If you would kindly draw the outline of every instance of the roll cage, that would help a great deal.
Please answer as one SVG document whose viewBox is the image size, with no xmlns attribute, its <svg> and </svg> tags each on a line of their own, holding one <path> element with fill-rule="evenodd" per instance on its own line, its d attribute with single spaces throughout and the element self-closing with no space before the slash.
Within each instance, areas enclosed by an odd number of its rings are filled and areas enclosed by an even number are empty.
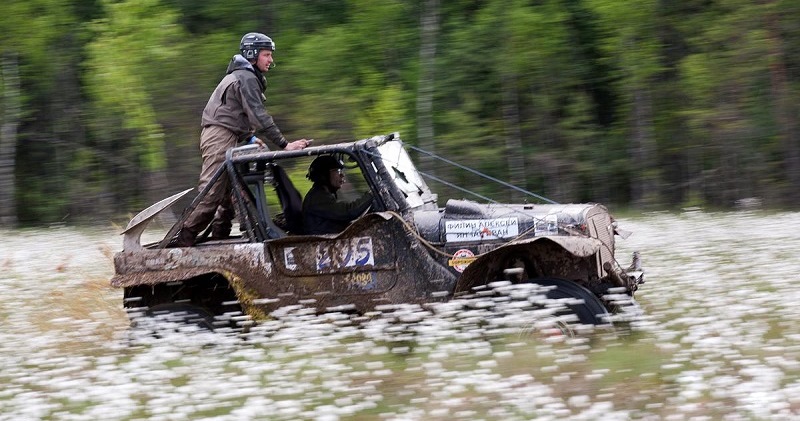
<svg viewBox="0 0 800 421">
<path fill-rule="evenodd" d="M 302 198 L 283 168 L 280 162 L 303 157 L 312 157 L 328 154 L 337 155 L 350 168 L 359 168 L 369 189 L 373 194 L 372 211 L 393 211 L 404 215 L 413 207 L 406 198 L 413 197 L 413 205 L 419 206 L 424 202 L 420 197 L 427 197 L 430 203 L 430 192 L 415 170 L 410 160 L 401 165 L 411 165 L 412 175 L 399 169 L 400 164 L 389 169 L 381 155 L 380 146 L 395 141 L 401 150 L 402 144 L 397 135 L 393 133 L 352 142 L 312 147 L 295 151 L 272 151 L 253 145 L 242 146 L 228 150 L 224 164 L 212 177 L 208 184 L 193 200 L 157 247 L 165 248 L 177 233 L 184 222 L 216 182 L 226 173 L 231 184 L 231 192 L 243 237 L 249 242 L 261 242 L 286 236 L 290 234 L 302 234 L 300 209 Z M 271 215 L 264 190 L 267 185 L 274 186 L 285 222 L 281 227 L 275 220 L 277 215 Z M 418 189 L 420 194 L 413 194 L 413 189 Z"/>
</svg>

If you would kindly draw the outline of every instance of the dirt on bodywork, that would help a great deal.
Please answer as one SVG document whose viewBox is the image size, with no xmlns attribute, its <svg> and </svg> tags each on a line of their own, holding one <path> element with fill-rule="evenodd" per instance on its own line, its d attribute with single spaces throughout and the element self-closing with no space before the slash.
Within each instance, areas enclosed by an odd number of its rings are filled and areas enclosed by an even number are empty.
<svg viewBox="0 0 800 421">
<path fill-rule="evenodd" d="M 596 204 L 481 204 L 466 200 L 449 200 L 442 208 L 409 157 L 399 136 L 392 134 L 346 143 L 308 148 L 302 151 L 273 152 L 249 146 L 230 150 L 223 169 L 232 183 L 240 234 L 224 240 L 202 241 L 191 247 L 170 247 L 170 242 L 183 221 L 211 186 L 201 191 L 167 235 L 160 242 L 142 246 L 140 238 L 145 226 L 157 215 L 188 194 L 188 190 L 158 202 L 135 217 L 124 232 L 123 250 L 116 254 L 113 286 L 125 289 L 125 307 L 194 310 L 199 314 L 224 315 L 236 310 L 259 320 L 281 307 L 300 304 L 321 311 L 340 309 L 364 313 L 381 305 L 447 300 L 496 281 L 539 284 L 557 290 L 550 295 L 566 295 L 585 302 L 585 308 L 575 308 L 584 323 L 604 323 L 604 316 L 616 309 L 602 298 L 611 291 L 632 296 L 643 280 L 640 267 L 624 271 L 614 257 L 614 238 L 619 232 L 607 208 Z M 284 168 L 300 167 L 319 155 L 333 155 L 347 164 L 355 186 L 369 190 L 374 198 L 370 210 L 339 234 L 303 235 L 284 225 L 287 219 L 297 220 L 298 211 L 282 200 L 294 187 Z"/>
</svg>

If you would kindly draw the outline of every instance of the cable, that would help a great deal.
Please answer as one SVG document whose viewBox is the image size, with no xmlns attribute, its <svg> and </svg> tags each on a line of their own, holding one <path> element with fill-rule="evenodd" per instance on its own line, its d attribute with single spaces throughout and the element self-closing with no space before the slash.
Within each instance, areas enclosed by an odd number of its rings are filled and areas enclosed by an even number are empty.
<svg viewBox="0 0 800 421">
<path fill-rule="evenodd" d="M 472 173 L 512 189 L 547 202 L 553 204 L 559 204 L 557 202 L 514 185 L 503 181 L 478 171 L 432 153 L 415 146 L 409 144 L 407 146 L 411 149 L 422 153 Z"/>
</svg>

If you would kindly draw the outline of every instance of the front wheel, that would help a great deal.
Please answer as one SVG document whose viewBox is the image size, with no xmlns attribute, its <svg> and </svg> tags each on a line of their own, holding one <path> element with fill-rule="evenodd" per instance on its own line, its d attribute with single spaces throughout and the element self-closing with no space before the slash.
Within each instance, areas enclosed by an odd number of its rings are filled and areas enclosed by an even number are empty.
<svg viewBox="0 0 800 421">
<path fill-rule="evenodd" d="M 578 319 L 581 324 L 594 325 L 600 325 L 609 323 L 609 313 L 598 297 L 584 287 L 572 281 L 556 278 L 537 278 L 529 280 L 526 282 L 550 288 L 545 293 L 547 300 L 565 300 L 565 309 L 558 312 L 559 314 L 570 313 L 574 314 Z"/>
</svg>

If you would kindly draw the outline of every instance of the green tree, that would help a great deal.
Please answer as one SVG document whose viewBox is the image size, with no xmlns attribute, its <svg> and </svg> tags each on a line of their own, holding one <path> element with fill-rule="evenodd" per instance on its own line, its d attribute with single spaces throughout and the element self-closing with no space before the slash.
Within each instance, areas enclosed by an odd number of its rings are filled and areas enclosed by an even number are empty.
<svg viewBox="0 0 800 421">
<path fill-rule="evenodd" d="M 800 111 L 800 92 L 793 86 L 789 69 L 789 64 L 792 59 L 788 51 L 789 33 L 796 25 L 797 19 L 800 19 L 800 8 L 792 2 L 770 0 L 765 3 L 764 24 L 766 32 L 766 47 L 769 59 L 770 89 L 772 106 L 770 108 L 777 124 L 777 136 L 784 162 L 784 175 L 786 182 L 786 187 L 781 191 L 782 203 L 786 205 L 800 205 L 800 127 L 797 121 L 797 116 Z M 795 74 L 795 79 L 800 75 Z"/>
<path fill-rule="evenodd" d="M 695 137 L 703 146 L 701 152 L 703 196 L 714 205 L 727 206 L 744 197 L 765 195 L 773 203 L 797 200 L 791 193 L 797 190 L 796 180 L 798 139 L 795 118 L 788 118 L 796 107 L 797 96 L 790 84 L 781 14 L 791 15 L 791 9 L 776 2 L 755 3 L 739 0 L 720 0 L 696 17 L 706 23 L 692 39 L 695 51 L 683 61 L 681 82 L 692 100 L 687 110 Z"/>
<path fill-rule="evenodd" d="M 9 0 L 3 6 L 4 18 L 0 24 L 0 66 L 2 81 L 0 95 L 0 121 L 2 125 L 0 129 L 0 225 L 15 226 L 20 218 L 20 209 L 24 207 L 32 214 L 35 210 L 28 198 L 40 189 L 41 184 L 54 184 L 46 180 L 36 179 L 24 182 L 25 190 L 21 189 L 18 177 L 27 169 L 21 155 L 37 148 L 37 143 L 47 143 L 52 149 L 52 126 L 41 124 L 38 118 L 43 114 L 42 101 L 52 95 L 56 80 L 48 73 L 63 70 L 68 63 L 66 59 L 71 51 L 69 48 L 74 20 L 68 3 L 58 0 L 39 0 L 27 1 Z M 22 130 L 22 126 L 34 126 L 35 137 L 31 136 L 28 143 Z M 55 203 L 38 198 L 37 203 L 49 208 Z M 54 119 L 41 119 L 46 122 Z"/>
<path fill-rule="evenodd" d="M 17 134 L 21 111 L 21 91 L 19 73 L 19 61 L 16 53 L 3 51 L 0 65 L 0 74 L 3 82 L 2 89 L 2 125 L 0 129 L 0 225 L 11 226 L 16 226 L 17 222 L 15 190 L 16 188 L 15 165 L 17 142 Z"/>
<path fill-rule="evenodd" d="M 768 204 L 796 205 L 800 200 L 800 128 L 795 118 L 800 109 L 800 8 L 791 0 L 707 0 L 623 2 L 610 0 L 490 0 L 447 2 L 436 0 L 306 0 L 225 0 L 8 0 L 0 30 L 0 224 L 54 222 L 67 215 L 108 216 L 143 206 L 166 193 L 196 183 L 199 154 L 197 148 L 201 110 L 246 31 L 261 31 L 275 38 L 277 67 L 268 74 L 267 106 L 288 138 L 313 137 L 323 144 L 398 130 L 408 142 L 559 201 L 598 201 L 647 207 L 680 204 L 729 206 L 742 197 L 763 196 Z M 497 194 L 489 184 L 420 159 L 423 170 L 499 200 L 522 198 Z M 436 185 L 442 199 L 465 193 Z"/>
<path fill-rule="evenodd" d="M 572 200 L 581 194 L 576 183 L 571 183 L 582 169 L 575 165 L 576 159 L 599 134 L 593 118 L 591 101 L 587 103 L 585 81 L 589 72 L 589 60 L 570 44 L 578 31 L 574 24 L 573 13 L 562 1 L 529 2 L 512 0 L 495 0 L 482 3 L 478 9 L 447 9 L 442 65 L 438 108 L 447 111 L 438 117 L 439 144 L 469 151 L 466 164 L 476 164 L 496 176 L 564 201 Z"/>
<path fill-rule="evenodd" d="M 436 58 L 441 28 L 440 21 L 440 7 L 439 0 L 423 0 L 420 14 L 419 75 L 417 83 L 416 102 L 417 138 L 418 145 L 423 149 L 436 154 L 435 130 L 433 117 L 436 70 Z M 419 160 L 420 169 L 435 176 L 435 164 L 430 157 L 426 156 Z"/>
<path fill-rule="evenodd" d="M 280 88 L 270 95 L 279 95 L 273 107 L 279 116 L 292 115 L 290 128 L 299 126 L 307 130 L 313 129 L 314 133 L 304 132 L 304 136 L 316 137 L 321 142 L 338 141 L 402 129 L 406 138 L 413 137 L 411 132 L 403 129 L 414 126 L 397 127 L 398 122 L 408 122 L 414 101 L 412 90 L 413 75 L 408 70 L 407 58 L 417 49 L 414 40 L 415 21 L 409 17 L 411 4 L 400 1 L 373 2 L 365 0 L 349 0 L 337 14 L 342 21 L 316 26 L 314 33 L 304 33 L 302 37 L 286 34 L 289 45 L 285 51 L 278 42 L 277 66 L 275 73 L 270 75 L 270 83 L 280 84 Z M 365 122 L 377 115 L 383 116 L 382 121 Z M 361 132 L 362 127 L 371 132 Z"/>
<path fill-rule="evenodd" d="M 128 170 L 135 174 L 141 170 L 145 183 L 143 191 L 152 193 L 151 199 L 166 191 L 166 134 L 156 105 L 167 97 L 166 92 L 175 91 L 181 74 L 186 71 L 187 44 L 181 41 L 188 38 L 182 27 L 177 24 L 179 14 L 155 0 L 128 0 L 120 2 L 105 1 L 106 16 L 92 23 L 93 40 L 87 47 L 86 84 L 94 103 L 93 111 L 98 140 L 106 151 L 120 150 L 119 157 L 135 165 Z"/>
<path fill-rule="evenodd" d="M 659 0 L 648 0 L 634 3 L 603 0 L 587 0 L 587 4 L 599 18 L 605 35 L 602 46 L 611 68 L 618 69 L 616 79 L 624 128 L 623 136 L 630 139 L 627 155 L 631 173 L 630 184 L 632 204 L 637 207 L 653 207 L 659 203 L 659 195 L 658 184 L 660 177 L 657 164 L 657 135 L 655 126 L 656 110 L 654 86 L 661 71 L 662 46 L 658 36 Z"/>
</svg>

